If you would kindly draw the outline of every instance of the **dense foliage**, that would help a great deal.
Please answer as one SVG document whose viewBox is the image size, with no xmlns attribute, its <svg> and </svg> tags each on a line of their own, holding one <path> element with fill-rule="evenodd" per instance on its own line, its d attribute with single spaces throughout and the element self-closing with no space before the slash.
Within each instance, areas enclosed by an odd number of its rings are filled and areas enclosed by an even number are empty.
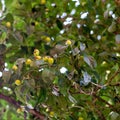
<svg viewBox="0 0 120 120">
<path fill-rule="evenodd" d="M 120 120 L 120 84 L 119 80 L 120 76 L 120 26 L 120 0 L 43 0 L 7 0 L 3 1 L 1 0 L 0 9 L 1 9 L 0 16 L 0 69 L 1 73 L 0 82 L 1 89 L 0 90 L 0 119 L 5 120 L 35 120 L 39 119 L 44 120 L 44 119 L 57 120 Z"/>
</svg>

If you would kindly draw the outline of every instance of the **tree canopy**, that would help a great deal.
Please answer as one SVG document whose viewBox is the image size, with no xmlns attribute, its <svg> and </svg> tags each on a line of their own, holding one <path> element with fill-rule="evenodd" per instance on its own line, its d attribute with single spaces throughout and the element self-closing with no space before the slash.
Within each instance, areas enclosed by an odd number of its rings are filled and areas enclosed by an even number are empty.
<svg viewBox="0 0 120 120">
<path fill-rule="evenodd" d="M 120 65 L 120 0 L 1 0 L 0 5 L 0 79 L 0 119 L 5 120 L 58 120 L 119 120 L 120 118 Z"/>
</svg>

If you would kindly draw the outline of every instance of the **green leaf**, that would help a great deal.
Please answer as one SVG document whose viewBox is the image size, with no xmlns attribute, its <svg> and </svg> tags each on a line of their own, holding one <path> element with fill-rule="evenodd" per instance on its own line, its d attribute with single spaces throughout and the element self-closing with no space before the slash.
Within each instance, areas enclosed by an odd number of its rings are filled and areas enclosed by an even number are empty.
<svg viewBox="0 0 120 120">
<path fill-rule="evenodd" d="M 5 18 L 6 23 L 7 22 L 10 22 L 12 25 L 14 21 L 13 15 L 10 13 L 8 13 Z"/>
<path fill-rule="evenodd" d="M 37 102 L 37 104 L 40 103 L 45 102 L 47 96 L 47 92 L 45 88 L 41 88 L 40 91 Z"/>
</svg>

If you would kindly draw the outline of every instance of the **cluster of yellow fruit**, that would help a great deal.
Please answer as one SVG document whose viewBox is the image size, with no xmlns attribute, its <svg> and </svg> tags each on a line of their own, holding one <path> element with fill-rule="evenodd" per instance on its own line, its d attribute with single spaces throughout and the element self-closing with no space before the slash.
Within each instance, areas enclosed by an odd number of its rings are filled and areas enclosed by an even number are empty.
<svg viewBox="0 0 120 120">
<path fill-rule="evenodd" d="M 22 84 L 21 80 L 17 79 L 15 81 L 15 85 L 20 86 Z M 18 69 L 17 65 L 13 65 L 12 69 L 15 71 L 19 70 Z"/>
<path fill-rule="evenodd" d="M 48 62 L 51 66 L 54 62 L 54 59 L 53 58 L 49 56 L 44 56 L 43 58 L 38 54 L 40 53 L 38 49 L 35 49 L 33 54 L 36 60 L 41 60 L 41 59 L 45 61 L 46 62 Z"/>
<path fill-rule="evenodd" d="M 47 64 L 52 65 L 54 63 L 54 59 L 52 57 L 48 56 L 41 57 L 39 54 L 40 54 L 40 51 L 37 49 L 35 49 L 33 53 L 35 59 L 38 60 L 44 60 L 42 61 L 49 63 Z M 22 83 L 22 81 L 18 79 L 15 80 L 15 85 L 20 86 Z M 28 58 L 25 63 L 27 65 L 31 65 L 33 61 L 32 60 Z M 18 69 L 17 65 L 13 65 L 12 69 L 15 71 L 19 70 Z"/>
<path fill-rule="evenodd" d="M 34 56 L 36 60 L 40 60 L 42 57 L 39 55 L 40 53 L 41 52 L 37 49 L 35 49 L 33 53 Z"/>
<path fill-rule="evenodd" d="M 43 59 L 44 61 L 49 63 L 51 66 L 54 62 L 54 59 L 53 58 L 49 56 L 47 56 L 43 57 Z"/>
<path fill-rule="evenodd" d="M 46 62 L 48 62 L 51 66 L 54 62 L 54 59 L 52 57 L 48 56 L 46 56 L 42 58 L 39 54 L 40 53 L 38 49 L 35 49 L 33 54 L 34 54 L 35 59 L 37 60 L 41 60 L 42 59 Z"/>
<path fill-rule="evenodd" d="M 35 49 L 33 53 L 35 59 L 37 60 L 41 60 L 43 58 L 39 55 L 40 53 L 41 52 L 37 49 Z M 31 65 L 33 61 L 29 58 L 28 58 L 25 63 L 27 65 Z"/>
</svg>

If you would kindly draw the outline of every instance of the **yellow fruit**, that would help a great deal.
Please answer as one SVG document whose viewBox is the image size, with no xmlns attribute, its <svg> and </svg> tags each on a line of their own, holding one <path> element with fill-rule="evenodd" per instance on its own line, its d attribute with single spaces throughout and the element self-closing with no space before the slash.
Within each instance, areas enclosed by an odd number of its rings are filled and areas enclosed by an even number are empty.
<svg viewBox="0 0 120 120">
<path fill-rule="evenodd" d="M 44 5 L 46 2 L 46 0 L 41 0 L 40 3 L 40 4 Z"/>
<path fill-rule="evenodd" d="M 33 54 L 35 55 L 33 56 L 39 56 L 39 52 L 40 53 L 38 49 L 35 49 Z"/>
<path fill-rule="evenodd" d="M 84 118 L 83 117 L 79 117 L 78 120 L 84 120 Z"/>
<path fill-rule="evenodd" d="M 43 57 L 43 59 L 46 63 L 48 60 L 48 56 L 44 56 L 46 57 Z"/>
<path fill-rule="evenodd" d="M 54 62 L 54 59 L 50 57 L 48 58 L 48 62 L 51 66 Z"/>
<path fill-rule="evenodd" d="M 51 38 L 49 37 L 45 37 L 44 41 L 48 43 L 49 42 L 51 41 Z"/>
<path fill-rule="evenodd" d="M 48 12 L 50 10 L 46 8 L 45 11 Z"/>
<path fill-rule="evenodd" d="M 49 115 L 51 116 L 49 117 L 54 117 L 54 112 L 52 110 Z"/>
<path fill-rule="evenodd" d="M 17 85 L 18 86 L 22 84 L 20 80 L 18 79 L 16 80 L 15 81 L 15 85 Z"/>
<path fill-rule="evenodd" d="M 67 45 L 71 45 L 73 43 L 69 40 L 68 40 L 64 43 Z"/>
<path fill-rule="evenodd" d="M 39 25 L 39 22 L 36 21 L 35 24 L 35 26 Z"/>
<path fill-rule="evenodd" d="M 32 62 L 32 60 L 31 59 L 27 59 L 26 61 L 26 65 L 30 65 Z"/>
<path fill-rule="evenodd" d="M 35 56 L 35 59 L 38 60 L 42 59 L 42 57 L 40 56 Z"/>
<path fill-rule="evenodd" d="M 10 28 L 11 27 L 11 23 L 10 22 L 6 22 L 6 27 Z"/>
<path fill-rule="evenodd" d="M 15 65 L 13 65 L 12 69 L 15 71 L 19 68 Z"/>
<path fill-rule="evenodd" d="M 17 113 L 20 113 L 24 111 L 26 109 L 23 107 L 21 107 L 17 109 Z"/>
<path fill-rule="evenodd" d="M 18 108 L 17 111 L 17 113 L 21 113 L 22 112 L 21 108 Z"/>
</svg>

